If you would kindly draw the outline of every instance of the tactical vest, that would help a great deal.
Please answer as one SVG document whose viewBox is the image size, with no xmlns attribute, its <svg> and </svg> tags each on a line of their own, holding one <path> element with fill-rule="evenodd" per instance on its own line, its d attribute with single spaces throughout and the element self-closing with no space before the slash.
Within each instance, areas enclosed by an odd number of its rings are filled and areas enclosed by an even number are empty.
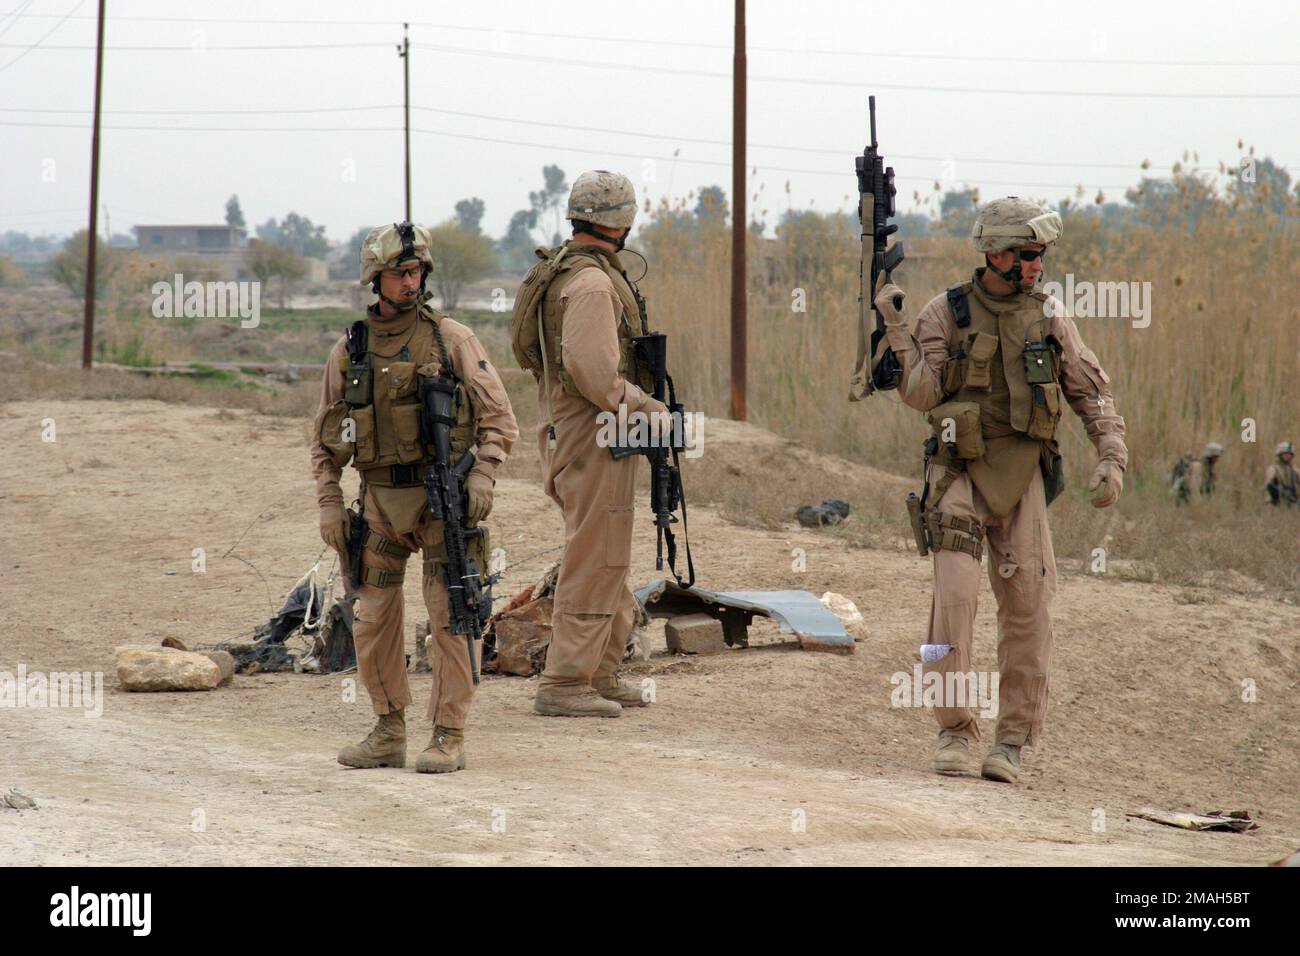
<svg viewBox="0 0 1300 956">
<path fill-rule="evenodd" d="M 418 469 L 393 469 L 393 465 L 418 466 L 432 460 L 420 433 L 420 383 L 423 378 L 451 372 L 456 381 L 456 420 L 451 437 L 452 453 L 457 458 L 476 443 L 477 427 L 467 393 L 444 351 L 438 324 L 444 316 L 422 306 L 408 331 L 379 339 L 371 315 L 365 321 L 369 331 L 364 365 L 355 366 L 346 352 L 338 360 L 345 380 L 345 398 L 329 405 L 317 423 L 317 440 L 340 467 L 350 460 L 368 482 L 375 485 L 414 484 L 419 480 Z M 346 423 L 350 418 L 355 441 L 346 441 Z"/>
<path fill-rule="evenodd" d="M 1064 404 L 1060 381 L 1060 345 L 1050 333 L 1051 323 L 1042 310 L 1048 296 L 1036 291 L 1015 302 L 1002 302 L 988 295 L 977 283 L 970 282 L 956 288 L 966 296 L 968 323 L 964 328 L 958 315 L 958 341 L 944 367 L 943 389 L 952 401 L 978 404 L 982 438 L 993 439 L 1019 433 L 1040 441 L 1053 440 Z"/>
<path fill-rule="evenodd" d="M 620 375 L 643 386 L 634 354 L 632 338 L 647 330 L 648 324 L 644 300 L 628 278 L 616 254 L 606 252 L 590 244 L 569 242 L 552 250 L 538 250 L 538 255 L 545 257 L 526 278 L 521 294 L 531 281 L 547 283 L 535 293 L 540 301 L 540 335 L 545 344 L 547 366 L 555 371 L 564 390 L 573 396 L 580 393 L 562 363 L 563 310 L 561 303 L 563 292 L 568 283 L 585 268 L 601 268 L 610 280 L 621 306 L 617 321 L 620 360 L 618 370 Z M 533 349 L 531 340 L 524 348 L 520 363 L 540 378 L 543 368 L 539 349 Z"/>
<path fill-rule="evenodd" d="M 1300 503 L 1300 473 L 1292 464 L 1283 462 L 1278 458 L 1274 465 L 1274 481 L 1279 492 L 1281 503 L 1292 505 Z"/>
<path fill-rule="evenodd" d="M 1063 404 L 1060 376 L 1060 344 L 1050 333 L 1050 321 L 1042 310 L 1048 296 L 1037 292 L 1002 300 L 989 296 L 978 283 L 978 279 L 949 289 L 946 295 L 956 323 L 957 339 L 950 346 L 941 381 L 946 401 L 930 410 L 929 420 L 939 442 L 931 459 L 946 469 L 934 488 L 936 502 L 963 471 L 967 471 L 994 514 L 1006 516 L 1024 494 L 1037 467 L 1043 474 L 1045 499 L 1049 505 L 1064 485 L 1061 461 L 1054 439 Z"/>
</svg>

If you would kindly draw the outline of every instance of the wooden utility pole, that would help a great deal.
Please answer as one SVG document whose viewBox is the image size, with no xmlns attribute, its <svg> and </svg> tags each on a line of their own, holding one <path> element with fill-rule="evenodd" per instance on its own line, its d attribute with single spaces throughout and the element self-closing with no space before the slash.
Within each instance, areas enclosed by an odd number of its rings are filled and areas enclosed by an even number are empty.
<svg viewBox="0 0 1300 956">
<path fill-rule="evenodd" d="M 404 60 L 404 115 L 405 137 L 405 221 L 411 222 L 411 173 L 410 150 L 410 107 L 409 84 L 409 39 L 407 32 L 409 24 L 403 23 L 404 36 L 403 44 L 398 47 L 399 56 Z"/>
<path fill-rule="evenodd" d="M 747 420 L 746 393 L 747 327 L 746 234 L 747 229 L 746 176 L 746 81 L 747 69 L 745 47 L 745 0 L 735 0 L 735 25 L 733 79 L 733 176 L 732 189 L 733 201 L 731 317 L 731 417 L 739 422 Z"/>
<path fill-rule="evenodd" d="M 82 368 L 89 369 L 93 366 L 97 236 L 98 191 L 102 73 L 106 11 L 106 0 L 99 0 L 92 137 L 91 176 L 87 246 L 86 279 L 84 301 Z"/>
</svg>

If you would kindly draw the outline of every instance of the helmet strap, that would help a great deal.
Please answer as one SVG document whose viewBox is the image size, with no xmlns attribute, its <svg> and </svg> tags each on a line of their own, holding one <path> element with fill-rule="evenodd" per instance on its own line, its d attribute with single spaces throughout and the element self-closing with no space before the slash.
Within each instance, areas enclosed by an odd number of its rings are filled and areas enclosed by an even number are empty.
<svg viewBox="0 0 1300 956">
<path fill-rule="evenodd" d="M 1031 291 L 1034 283 L 1030 283 L 1028 287 L 1025 286 L 1021 265 L 1020 250 L 1018 246 L 1011 250 L 1013 254 L 1013 261 L 1010 269 L 1004 271 L 997 268 L 992 262 L 990 257 L 986 253 L 986 265 L 995 274 L 1021 292 Z"/>
<path fill-rule="evenodd" d="M 389 298 L 381 292 L 380 279 L 377 274 L 372 283 L 372 291 L 381 300 L 399 312 L 405 312 L 417 307 L 426 299 L 425 286 L 430 269 L 426 263 L 421 262 L 421 282 L 417 296 L 410 303 L 399 303 Z M 403 260 L 399 258 L 398 265 Z"/>
<path fill-rule="evenodd" d="M 574 234 L 586 233 L 602 241 L 614 245 L 616 251 L 623 251 L 626 233 L 622 236 L 615 238 L 596 230 L 595 225 L 587 220 L 571 220 Z"/>
</svg>

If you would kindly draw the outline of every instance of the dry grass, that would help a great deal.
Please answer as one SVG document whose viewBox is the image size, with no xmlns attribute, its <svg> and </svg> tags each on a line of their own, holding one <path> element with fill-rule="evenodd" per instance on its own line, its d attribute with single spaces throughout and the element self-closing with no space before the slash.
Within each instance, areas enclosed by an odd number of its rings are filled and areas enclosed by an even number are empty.
<svg viewBox="0 0 1300 956">
<path fill-rule="evenodd" d="M 1248 590 L 1258 583 L 1294 601 L 1300 593 L 1300 514 L 1263 508 L 1262 476 L 1276 441 L 1297 438 L 1300 393 L 1300 207 L 1292 195 L 1279 213 L 1238 201 L 1213 204 L 1194 225 L 1157 226 L 1140 221 L 1106 230 L 1094 215 L 1067 211 L 1065 237 L 1048 259 L 1048 280 L 1151 282 L 1153 321 L 1143 330 L 1122 319 L 1079 319 L 1080 331 L 1109 373 L 1119 409 L 1127 421 L 1131 464 L 1121 505 L 1101 513 L 1089 506 L 1084 487 L 1096 457 L 1075 416 L 1066 414 L 1061 436 L 1070 486 L 1050 510 L 1057 552 L 1065 564 L 1089 565 L 1094 548 L 1105 547 L 1114 577 L 1147 577 L 1184 587 L 1187 601 L 1200 601 L 1205 588 Z M 691 502 L 715 504 L 732 520 L 772 529 L 792 521 L 795 507 L 835 496 L 851 501 L 854 521 L 826 532 L 863 545 L 894 547 L 910 538 L 901 501 L 904 487 L 919 483 L 919 448 L 927 430 L 920 416 L 887 394 L 853 405 L 845 399 L 856 348 L 858 239 L 842 216 L 804 217 L 773 244 L 750 243 L 749 420 L 787 441 L 716 442 L 701 460 L 687 463 L 686 482 Z M 723 227 L 685 220 L 663 205 L 636 232 L 651 266 L 644 282 L 654 327 L 670 333 L 669 358 L 681 399 L 715 419 L 729 414 L 729 235 Z M 45 347 L 64 361 L 77 322 L 67 301 L 50 323 L 46 289 L 14 292 L 32 301 L 9 311 L 19 317 L 3 346 L 21 351 L 0 383 L 0 400 L 50 396 L 90 399 L 147 398 L 252 409 L 266 414 L 308 417 L 315 411 L 316 382 L 238 390 L 188 381 L 30 364 Z M 537 477 L 535 385 L 528 374 L 513 368 L 504 316 L 485 314 L 468 318 L 505 376 L 523 434 L 504 474 L 523 479 Z M 904 236 L 911 257 L 898 275 L 913 315 L 934 295 L 969 276 L 978 259 L 965 238 L 939 237 L 918 242 Z M 129 309 L 111 310 L 102 328 L 109 349 L 215 361 L 231 346 L 203 327 L 179 355 L 175 326 L 157 329 Z M 1174 460 L 1211 440 L 1224 443 L 1217 500 L 1175 510 L 1166 489 Z M 326 350 L 341 328 L 337 323 L 290 323 L 258 342 L 279 357 L 306 362 Z M 1257 442 L 1239 440 L 1245 417 L 1256 422 Z M 803 290 L 807 311 L 791 310 L 796 289 Z M 39 313 L 47 318 L 42 328 L 21 323 Z M 809 453 L 822 452 L 844 460 L 844 466 Z"/>
<path fill-rule="evenodd" d="M 1080 332 L 1107 368 L 1120 412 L 1126 417 L 1131 460 L 1123 504 L 1109 513 L 1091 508 L 1083 491 L 1096 457 L 1076 417 L 1067 414 L 1061 437 L 1071 487 L 1051 509 L 1058 554 L 1084 562 L 1100 546 L 1114 559 L 1135 561 L 1158 580 L 1192 586 L 1227 568 L 1294 599 L 1300 582 L 1300 514 L 1263 508 L 1263 473 L 1277 441 L 1296 437 L 1300 399 L 1300 257 L 1300 208 L 1292 195 L 1282 216 L 1238 201 L 1216 203 L 1194 227 L 1136 224 L 1104 231 L 1094 215 L 1066 212 L 1066 237 L 1048 258 L 1049 280 L 1151 282 L 1152 310 L 1149 328 L 1135 328 L 1127 318 L 1079 318 Z M 751 238 L 748 349 L 749 420 L 814 449 L 893 473 L 919 477 L 921 443 L 928 432 L 920 416 L 887 394 L 854 405 L 845 399 L 856 348 L 858 238 L 841 216 L 808 219 L 763 250 Z M 652 268 L 644 283 L 654 326 L 670 334 L 670 361 L 681 398 L 712 416 L 726 416 L 729 409 L 729 234 L 719 227 L 684 222 L 663 205 L 639 234 Z M 873 486 L 787 475 L 778 481 L 733 472 L 706 459 L 691 466 L 691 490 L 761 524 L 821 497 L 846 497 L 872 525 L 879 519 L 906 535 L 902 504 L 877 500 Z M 979 261 L 966 239 L 941 237 L 907 245 L 916 256 L 898 274 L 914 316 L 932 296 L 968 276 Z M 1212 440 L 1225 444 L 1216 501 L 1176 510 L 1166 490 L 1174 460 Z M 1213 586 L 1249 590 L 1251 581 L 1219 577 Z M 1244 418 L 1255 420 L 1256 442 L 1241 441 Z M 807 312 L 791 310 L 796 288 L 806 294 Z"/>
<path fill-rule="evenodd" d="M 1066 215 L 1066 241 L 1048 258 L 1049 279 L 1151 282 L 1153 307 L 1151 326 L 1139 329 L 1126 319 L 1080 318 L 1079 329 L 1110 374 L 1119 410 L 1127 420 L 1133 471 L 1164 482 L 1177 457 L 1215 439 L 1229 448 L 1218 468 L 1225 486 L 1259 485 L 1275 443 L 1295 431 L 1300 400 L 1300 269 L 1298 220 L 1240 214 L 1225 204 L 1190 232 L 1138 225 L 1103 237 L 1093 216 Z M 845 400 L 856 347 L 858 243 L 841 219 L 828 216 L 820 233 L 782 237 L 762 259 L 751 241 L 748 390 L 750 420 L 820 449 L 902 473 L 912 470 L 925 429 L 919 417 L 886 394 L 855 405 Z M 644 283 L 654 325 L 671 334 L 670 355 L 679 390 L 710 415 L 727 415 L 729 405 L 729 237 L 721 228 L 682 227 L 662 214 L 643 233 L 652 270 Z M 900 271 L 911 315 L 950 284 L 967 279 L 979 260 L 965 239 L 945 238 L 908 244 L 919 256 Z M 1087 476 L 1093 452 L 1076 420 L 1069 416 L 1062 447 L 1076 475 Z M 1242 420 L 1255 420 L 1258 441 L 1241 442 Z M 794 289 L 807 292 L 807 312 L 790 310 Z"/>
</svg>

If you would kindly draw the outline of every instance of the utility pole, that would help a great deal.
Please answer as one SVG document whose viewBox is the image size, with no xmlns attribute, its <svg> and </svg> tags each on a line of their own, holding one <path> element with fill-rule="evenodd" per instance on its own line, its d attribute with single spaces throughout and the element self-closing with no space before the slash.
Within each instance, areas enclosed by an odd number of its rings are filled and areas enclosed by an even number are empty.
<svg viewBox="0 0 1300 956">
<path fill-rule="evenodd" d="M 86 280 L 84 298 L 82 367 L 89 370 L 92 366 L 93 355 L 97 234 L 98 191 L 102 73 L 106 11 L 106 0 L 99 0 L 98 17 L 92 140 L 91 177 L 87 247 Z"/>
<path fill-rule="evenodd" d="M 746 177 L 746 80 L 747 74 L 745 30 L 745 0 L 735 0 L 735 26 L 733 76 L 733 202 L 731 314 L 731 417 L 739 422 L 747 420 L 746 394 L 747 328 L 746 234 L 747 230 Z"/>
<path fill-rule="evenodd" d="M 398 46 L 398 56 L 404 60 L 404 115 L 405 137 L 405 221 L 411 222 L 411 174 L 410 151 L 410 107 L 409 84 L 409 39 L 407 32 L 409 24 L 403 23 L 403 44 Z"/>
</svg>

